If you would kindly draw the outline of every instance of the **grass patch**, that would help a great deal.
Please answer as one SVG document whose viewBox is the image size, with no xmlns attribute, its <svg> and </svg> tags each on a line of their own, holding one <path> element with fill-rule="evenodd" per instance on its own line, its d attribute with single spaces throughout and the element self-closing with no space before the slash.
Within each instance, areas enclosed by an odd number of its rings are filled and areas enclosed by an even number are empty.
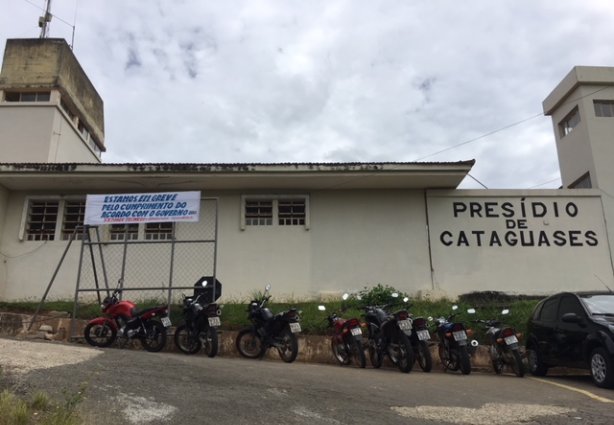
<svg viewBox="0 0 614 425">
<path fill-rule="evenodd" d="M 80 425 L 84 423 L 77 412 L 77 407 L 82 399 L 82 392 L 79 392 L 75 395 L 66 396 L 64 403 L 56 404 L 52 403 L 50 399 L 45 393 L 39 392 L 35 393 L 29 402 L 8 389 L 4 389 L 0 394 L 0 425 Z"/>
</svg>

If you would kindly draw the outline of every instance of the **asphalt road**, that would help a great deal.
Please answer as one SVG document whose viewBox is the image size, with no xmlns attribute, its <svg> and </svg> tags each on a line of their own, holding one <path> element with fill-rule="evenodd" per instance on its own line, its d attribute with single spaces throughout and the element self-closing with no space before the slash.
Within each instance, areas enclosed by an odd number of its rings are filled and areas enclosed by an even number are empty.
<svg viewBox="0 0 614 425">
<path fill-rule="evenodd" d="M 75 364 L 28 371 L 18 378 L 20 390 L 29 392 L 41 389 L 60 399 L 83 391 L 84 399 L 80 406 L 88 424 L 329 424 L 614 424 L 614 391 L 594 388 L 588 376 L 560 376 L 537 380 L 531 377 L 499 376 L 489 373 L 473 373 L 467 376 L 437 371 L 428 374 L 415 370 L 408 374 L 403 374 L 394 369 L 357 368 L 299 363 L 288 364 L 272 360 L 250 360 L 238 358 L 208 358 L 203 355 L 188 356 L 174 353 L 154 353 L 106 348 L 98 355 Z M 47 350 L 48 344 L 33 342 L 39 355 Z"/>
</svg>

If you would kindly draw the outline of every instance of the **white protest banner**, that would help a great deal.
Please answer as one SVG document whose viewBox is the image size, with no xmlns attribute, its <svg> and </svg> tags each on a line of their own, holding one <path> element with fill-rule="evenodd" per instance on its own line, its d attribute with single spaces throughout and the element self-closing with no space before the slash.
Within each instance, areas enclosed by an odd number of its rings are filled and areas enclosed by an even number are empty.
<svg viewBox="0 0 614 425">
<path fill-rule="evenodd" d="M 87 195 L 84 225 L 116 224 L 160 222 L 198 222 L 199 218 L 201 191 L 196 191 L 183 192 L 143 193 L 129 194 Z"/>
</svg>

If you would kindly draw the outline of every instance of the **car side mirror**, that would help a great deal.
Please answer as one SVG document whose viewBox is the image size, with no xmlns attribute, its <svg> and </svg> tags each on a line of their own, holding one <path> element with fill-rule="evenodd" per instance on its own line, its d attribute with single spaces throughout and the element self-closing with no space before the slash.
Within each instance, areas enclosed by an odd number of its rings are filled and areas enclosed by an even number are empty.
<svg viewBox="0 0 614 425">
<path fill-rule="evenodd" d="M 569 323 L 582 323 L 582 318 L 575 313 L 571 312 L 569 313 L 565 313 L 561 318 L 562 322 Z"/>
</svg>

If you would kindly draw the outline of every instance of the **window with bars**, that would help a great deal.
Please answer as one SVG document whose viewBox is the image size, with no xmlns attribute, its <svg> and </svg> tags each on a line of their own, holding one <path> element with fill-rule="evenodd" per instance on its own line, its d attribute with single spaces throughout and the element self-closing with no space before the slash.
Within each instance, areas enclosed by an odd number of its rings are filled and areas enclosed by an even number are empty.
<svg viewBox="0 0 614 425">
<path fill-rule="evenodd" d="M 75 238 L 78 239 L 83 239 L 83 228 L 85 212 L 85 200 L 78 200 L 76 201 L 65 201 L 64 206 L 64 210 L 62 226 L 62 239 L 67 241 L 71 236 L 76 231 Z"/>
<path fill-rule="evenodd" d="M 42 240 L 46 241 L 55 239 L 55 233 L 58 217 L 59 205 L 59 201 L 46 200 L 34 200 L 29 202 L 25 233 L 27 240 L 34 241 Z"/>
<path fill-rule="evenodd" d="M 131 223 L 129 224 L 111 224 L 109 231 L 109 236 L 111 240 L 137 240 L 138 236 L 139 225 L 135 223 Z"/>
<path fill-rule="evenodd" d="M 272 225 L 273 221 L 273 200 L 245 200 L 245 221 L 246 225 Z"/>
<path fill-rule="evenodd" d="M 614 117 L 614 100 L 594 100 L 593 102 L 594 106 L 595 114 L 598 117 Z"/>
<path fill-rule="evenodd" d="M 305 199 L 292 199 L 286 200 L 281 198 L 278 202 L 278 225 L 305 225 Z"/>
<path fill-rule="evenodd" d="M 308 228 L 308 197 L 295 195 L 287 196 L 276 195 L 268 196 L 258 196 L 252 197 L 248 195 L 242 197 L 243 208 L 241 228 L 243 229 L 247 226 L 303 226 Z"/>
<path fill-rule="evenodd" d="M 146 223 L 145 225 L 144 232 L 146 240 L 169 240 L 173 238 L 174 232 L 174 222 L 161 222 L 159 223 Z"/>
</svg>

